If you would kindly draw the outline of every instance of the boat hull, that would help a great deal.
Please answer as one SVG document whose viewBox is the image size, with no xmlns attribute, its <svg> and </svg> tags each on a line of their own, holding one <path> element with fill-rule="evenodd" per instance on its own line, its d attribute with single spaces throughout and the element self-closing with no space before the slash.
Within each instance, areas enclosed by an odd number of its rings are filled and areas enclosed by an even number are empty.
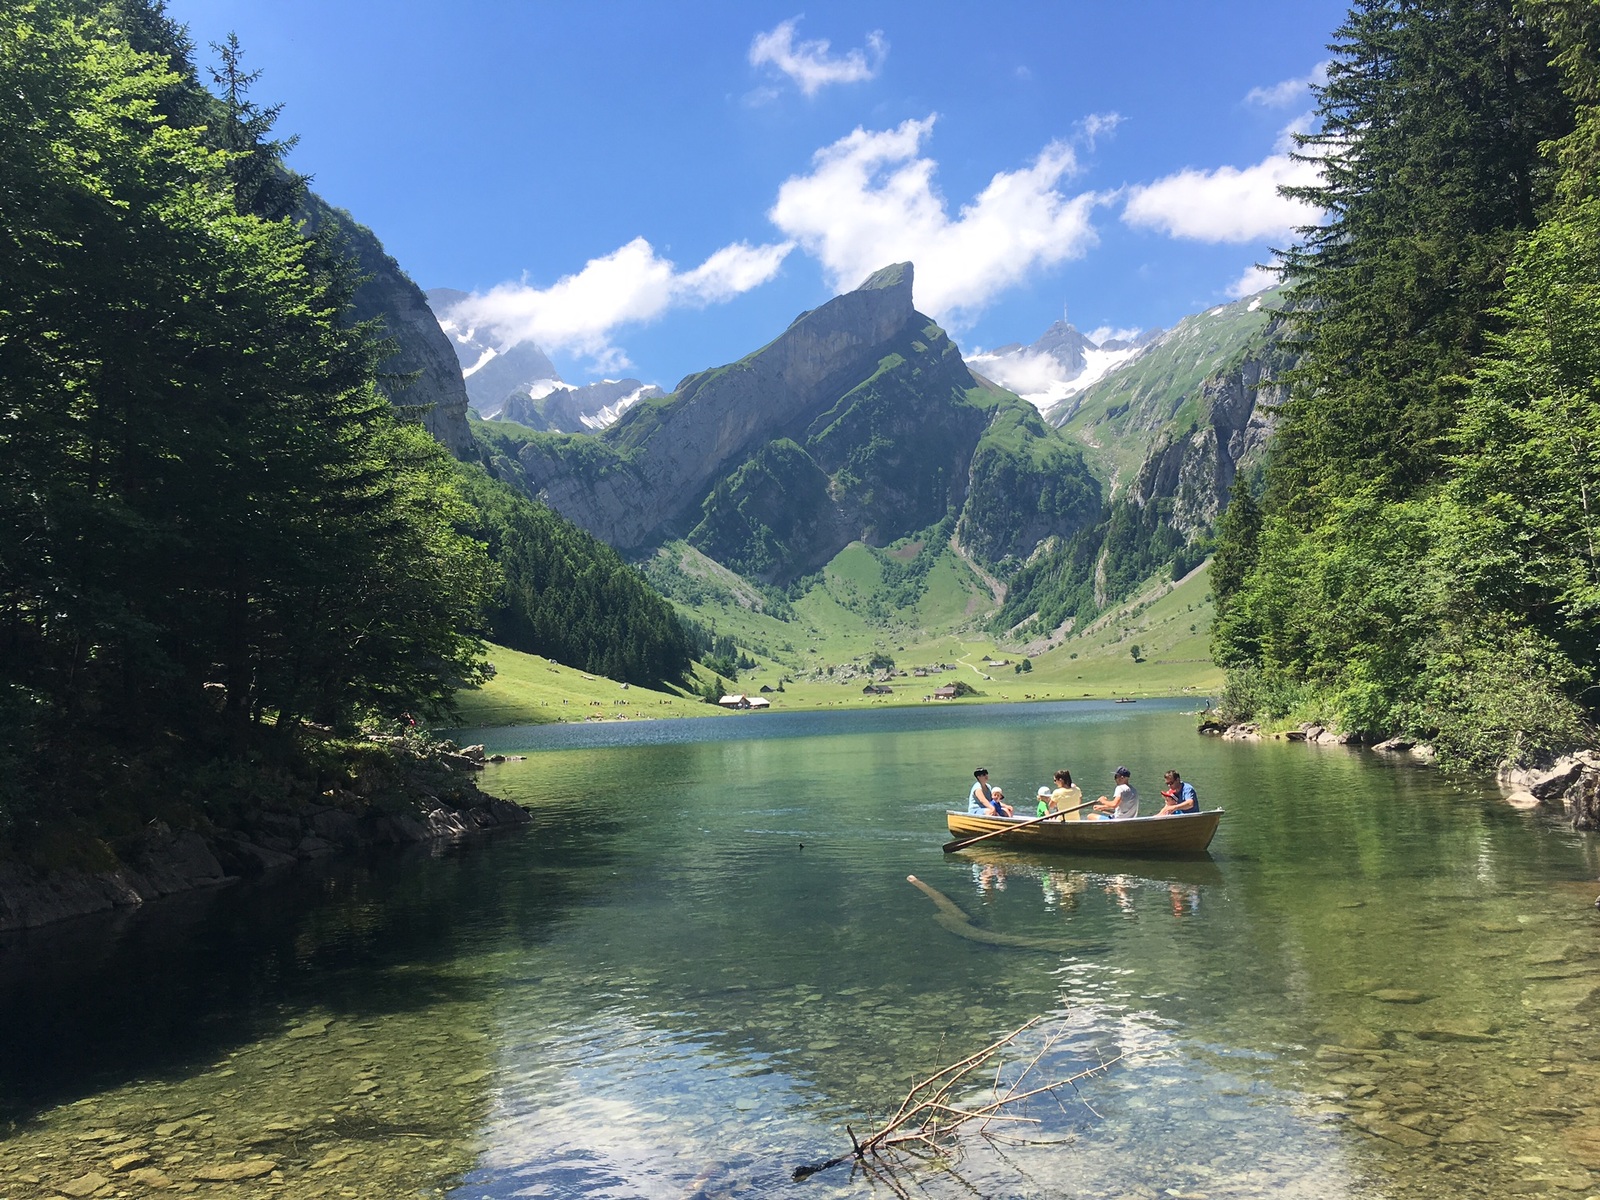
<svg viewBox="0 0 1600 1200">
<path fill-rule="evenodd" d="M 1118 820 L 1063 820 L 1024 825 L 1016 818 L 985 817 L 953 812 L 946 813 L 949 831 L 955 838 L 973 838 L 996 833 L 983 846 L 1001 845 L 1040 850 L 1134 854 L 1179 854 L 1204 852 L 1213 838 L 1225 810 L 1217 809 L 1189 816 L 1147 817 Z"/>
</svg>

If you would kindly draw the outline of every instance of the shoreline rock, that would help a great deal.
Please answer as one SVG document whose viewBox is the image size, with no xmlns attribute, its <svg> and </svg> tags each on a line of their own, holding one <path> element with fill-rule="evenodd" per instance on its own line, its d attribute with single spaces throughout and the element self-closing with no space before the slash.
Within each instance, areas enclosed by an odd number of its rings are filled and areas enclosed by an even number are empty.
<svg viewBox="0 0 1600 1200">
<path fill-rule="evenodd" d="M 1498 773 L 1498 780 L 1509 802 L 1519 807 L 1544 806 L 1561 809 L 1569 818 L 1575 830 L 1600 829 L 1600 751 L 1586 748 L 1572 750 L 1560 755 L 1546 755 L 1525 768 L 1502 763 Z"/>
<path fill-rule="evenodd" d="M 1569 817 L 1573 830 L 1600 830 L 1600 748 L 1575 748 L 1558 755 L 1545 755 L 1528 766 L 1517 766 L 1502 762 L 1496 776 L 1506 802 L 1515 808 L 1558 807 Z M 1202 721 L 1196 732 L 1233 741 L 1284 740 L 1312 745 L 1363 745 L 1367 739 L 1360 732 L 1337 732 L 1310 721 L 1294 729 L 1264 732 L 1256 721 L 1229 723 L 1212 718 Z M 1392 757 L 1407 756 L 1420 765 L 1432 765 L 1438 760 L 1435 746 L 1398 734 L 1369 745 L 1371 751 Z"/>
<path fill-rule="evenodd" d="M 254 810 L 235 827 L 204 830 L 176 830 L 156 821 L 132 845 L 120 846 L 118 866 L 98 871 L 69 868 L 46 870 L 17 861 L 0 860 L 0 933 L 40 926 L 71 918 L 140 904 L 172 894 L 231 883 L 323 857 L 373 847 L 456 840 L 481 832 L 527 824 L 530 818 L 519 806 L 482 792 L 470 778 L 458 778 L 447 789 L 458 798 L 451 802 L 426 793 L 410 798 L 410 805 L 380 804 L 351 791 L 336 794 L 337 803 Z M 437 760 L 461 776 L 482 768 L 482 747 L 444 751 Z"/>
</svg>

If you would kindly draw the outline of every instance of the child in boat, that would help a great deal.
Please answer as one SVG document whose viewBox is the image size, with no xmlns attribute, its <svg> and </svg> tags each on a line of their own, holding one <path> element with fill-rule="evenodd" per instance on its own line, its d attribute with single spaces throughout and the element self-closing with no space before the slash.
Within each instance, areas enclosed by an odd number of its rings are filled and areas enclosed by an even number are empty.
<svg viewBox="0 0 1600 1200">
<path fill-rule="evenodd" d="M 1200 812 L 1197 794 L 1192 784 L 1182 781 L 1177 771 L 1171 769 L 1165 773 L 1166 788 L 1161 792 L 1164 802 L 1163 807 L 1158 815 L 1162 816 L 1177 815 L 1192 815 Z"/>
</svg>

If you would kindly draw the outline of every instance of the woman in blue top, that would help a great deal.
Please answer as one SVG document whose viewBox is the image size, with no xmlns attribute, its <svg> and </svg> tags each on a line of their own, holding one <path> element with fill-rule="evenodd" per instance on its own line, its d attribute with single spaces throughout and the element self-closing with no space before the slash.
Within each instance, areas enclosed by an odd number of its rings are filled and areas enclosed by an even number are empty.
<svg viewBox="0 0 1600 1200">
<path fill-rule="evenodd" d="M 969 794 L 968 815 L 999 816 L 1013 816 L 1013 809 L 999 800 L 991 793 L 988 782 L 988 770 L 980 768 L 974 771 L 975 782 Z"/>
</svg>

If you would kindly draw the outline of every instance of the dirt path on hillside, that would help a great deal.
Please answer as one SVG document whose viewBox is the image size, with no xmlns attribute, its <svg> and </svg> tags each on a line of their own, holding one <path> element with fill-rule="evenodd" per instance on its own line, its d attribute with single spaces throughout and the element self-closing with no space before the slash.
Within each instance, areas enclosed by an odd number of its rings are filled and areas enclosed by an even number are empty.
<svg viewBox="0 0 1600 1200">
<path fill-rule="evenodd" d="M 1007 593 L 1006 585 L 985 571 L 959 542 L 953 533 L 948 544 L 952 550 L 990 590 L 996 609 L 1003 604 Z"/>
</svg>

